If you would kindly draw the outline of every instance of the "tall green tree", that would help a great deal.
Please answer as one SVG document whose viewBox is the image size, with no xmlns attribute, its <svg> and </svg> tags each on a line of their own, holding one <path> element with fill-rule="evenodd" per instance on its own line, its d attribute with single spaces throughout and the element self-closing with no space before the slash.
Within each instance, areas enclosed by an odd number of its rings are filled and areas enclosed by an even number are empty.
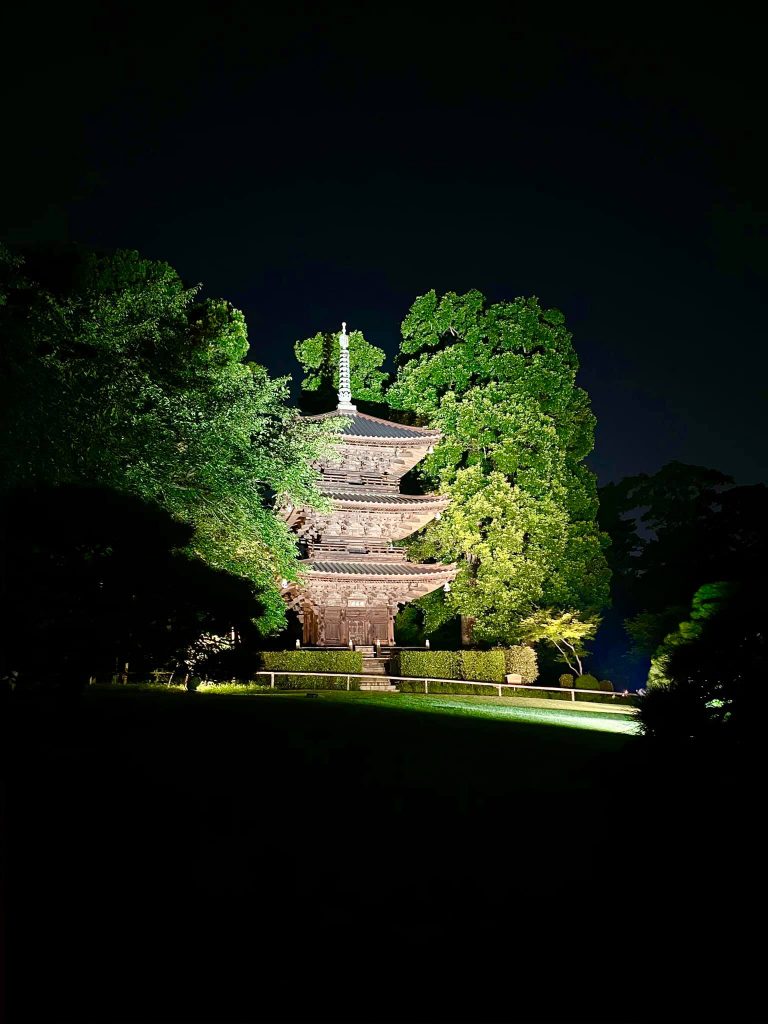
<svg viewBox="0 0 768 1024">
<path fill-rule="evenodd" d="M 579 611 L 585 617 L 594 616 L 608 601 L 609 572 L 603 552 L 606 539 L 596 527 L 597 499 L 595 478 L 583 461 L 593 446 L 594 422 L 587 394 L 575 384 L 578 361 L 561 312 L 542 309 L 534 297 L 488 305 L 480 291 L 438 296 L 433 290 L 415 301 L 403 324 L 397 378 L 386 397 L 394 408 L 410 409 L 444 434 L 443 440 L 421 466 L 423 482 L 446 492 L 452 499 L 449 509 L 423 532 L 413 546 L 418 557 L 459 562 L 459 572 L 448 597 L 426 601 L 428 630 L 458 612 L 475 619 L 474 636 L 484 642 L 513 642 L 521 638 L 520 623 L 538 608 Z"/>
<path fill-rule="evenodd" d="M 199 289 L 186 287 L 172 267 L 125 250 L 106 256 L 69 250 L 60 258 L 32 259 L 25 270 L 7 256 L 2 262 L 0 292 L 7 297 L 0 309 L 0 329 L 5 341 L 2 365 L 5 394 L 3 403 L 2 482 L 5 489 L 30 483 L 81 484 L 111 488 L 159 505 L 176 519 L 195 527 L 188 549 L 214 567 L 252 580 L 265 607 L 259 623 L 264 630 L 278 629 L 285 619 L 277 580 L 296 574 L 296 540 L 273 509 L 275 496 L 284 495 L 296 502 L 319 502 L 311 463 L 327 449 L 333 427 L 325 423 L 307 424 L 288 405 L 288 379 L 272 379 L 260 364 L 245 361 L 248 345 L 244 316 L 223 299 L 198 300 Z"/>
<path fill-rule="evenodd" d="M 599 521 L 613 541 L 607 553 L 613 572 L 613 605 L 632 642 L 632 651 L 639 656 L 649 656 L 684 617 L 696 590 L 713 579 L 737 581 L 764 577 L 768 554 L 764 524 L 768 518 L 768 489 L 765 485 L 735 486 L 733 479 L 717 470 L 672 461 L 655 473 L 629 477 L 600 489 Z"/>
<path fill-rule="evenodd" d="M 301 401 L 302 407 L 314 411 L 327 411 L 335 405 L 338 386 L 339 352 L 339 331 L 333 332 L 320 332 L 295 344 L 295 354 L 304 372 L 302 382 Z M 349 333 L 350 375 L 353 400 L 374 403 L 383 403 L 383 390 L 389 375 L 381 369 L 386 356 L 384 351 L 366 340 L 362 332 L 355 330 Z"/>
</svg>

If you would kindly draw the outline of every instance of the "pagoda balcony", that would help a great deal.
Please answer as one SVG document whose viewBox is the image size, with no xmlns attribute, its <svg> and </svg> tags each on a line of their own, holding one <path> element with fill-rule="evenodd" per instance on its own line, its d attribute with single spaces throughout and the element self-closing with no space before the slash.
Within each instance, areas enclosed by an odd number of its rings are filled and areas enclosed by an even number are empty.
<svg viewBox="0 0 768 1024">
<path fill-rule="evenodd" d="M 340 470 L 323 469 L 317 483 L 321 489 L 344 490 L 359 487 L 382 489 L 389 491 L 399 491 L 399 478 L 378 473 L 357 473 Z"/>
<path fill-rule="evenodd" d="M 310 558 L 320 560 L 343 560 L 374 559 L 381 562 L 397 561 L 401 562 L 407 559 L 407 552 L 405 548 L 385 543 L 369 543 L 367 539 L 356 542 L 352 539 L 345 541 L 331 541 L 309 542 L 307 546 Z"/>
</svg>

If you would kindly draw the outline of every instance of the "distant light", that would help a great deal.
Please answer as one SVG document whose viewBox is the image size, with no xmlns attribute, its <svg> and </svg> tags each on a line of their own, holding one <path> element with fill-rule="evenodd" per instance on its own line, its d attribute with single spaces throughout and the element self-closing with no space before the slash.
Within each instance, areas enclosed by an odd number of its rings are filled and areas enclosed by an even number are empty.
<svg viewBox="0 0 768 1024">
<path fill-rule="evenodd" d="M 425 646 L 428 650 L 430 647 L 430 640 L 427 638 L 425 641 Z"/>
<path fill-rule="evenodd" d="M 442 516 L 442 513 L 439 511 L 435 513 L 435 518 L 436 520 L 440 520 Z"/>
<path fill-rule="evenodd" d="M 451 586 L 449 581 L 446 581 L 443 587 L 443 589 L 446 594 L 451 592 Z"/>
<path fill-rule="evenodd" d="M 281 587 L 282 589 L 286 589 L 288 587 L 289 583 L 290 582 L 286 579 L 288 578 L 282 578 L 281 583 Z"/>
<path fill-rule="evenodd" d="M 301 645 L 300 640 L 297 638 L 295 642 L 295 645 L 296 649 L 300 649 Z"/>
</svg>

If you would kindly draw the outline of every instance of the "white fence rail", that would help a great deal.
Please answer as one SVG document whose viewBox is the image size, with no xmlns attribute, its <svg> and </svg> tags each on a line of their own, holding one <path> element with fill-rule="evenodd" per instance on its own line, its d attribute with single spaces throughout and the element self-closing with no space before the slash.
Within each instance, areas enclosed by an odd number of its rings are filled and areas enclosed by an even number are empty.
<svg viewBox="0 0 768 1024">
<path fill-rule="evenodd" d="M 350 690 L 350 679 L 363 679 L 373 683 L 407 681 L 412 682 L 421 681 L 424 686 L 424 692 L 429 694 L 429 683 L 446 683 L 473 686 L 489 686 L 497 689 L 500 698 L 503 690 L 548 691 L 562 694 L 569 693 L 572 702 L 576 702 L 576 694 L 594 694 L 603 697 L 627 697 L 629 693 L 610 691 L 540 686 L 532 684 L 463 680 L 413 676 L 409 677 L 360 673 L 304 672 L 276 670 L 262 670 L 254 674 L 258 676 L 270 676 L 270 688 L 275 688 L 275 676 L 292 676 L 341 678 L 346 680 L 346 689 Z"/>
</svg>

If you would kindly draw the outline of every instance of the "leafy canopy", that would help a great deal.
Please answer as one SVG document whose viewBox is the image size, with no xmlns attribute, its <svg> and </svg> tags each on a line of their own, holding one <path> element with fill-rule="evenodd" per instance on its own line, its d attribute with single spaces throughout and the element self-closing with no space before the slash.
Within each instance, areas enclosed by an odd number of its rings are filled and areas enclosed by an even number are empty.
<svg viewBox="0 0 768 1024">
<path fill-rule="evenodd" d="M 458 575 L 448 598 L 425 600 L 428 631 L 458 612 L 475 618 L 474 635 L 479 641 L 507 643 L 521 639 L 520 622 L 537 607 L 577 610 L 591 616 L 607 603 L 609 574 L 603 552 L 606 540 L 596 526 L 597 498 L 594 476 L 582 462 L 593 446 L 594 422 L 587 394 L 574 383 L 579 364 L 560 311 L 542 309 L 534 297 L 487 305 L 480 291 L 438 297 L 433 290 L 415 301 L 403 324 L 397 379 L 387 393 L 387 401 L 397 409 L 410 409 L 444 434 L 443 441 L 421 466 L 423 481 L 449 494 L 453 502 L 440 520 L 430 524 L 412 545 L 416 557 L 459 562 Z"/>
<path fill-rule="evenodd" d="M 176 519 L 195 527 L 188 548 L 211 566 L 249 579 L 261 593 L 264 610 L 259 621 L 264 630 L 278 629 L 285 620 L 277 579 L 296 576 L 296 539 L 272 509 L 276 494 L 310 505 L 318 500 L 311 463 L 326 451 L 333 425 L 303 422 L 287 405 L 287 379 L 272 379 L 260 364 L 244 361 L 249 348 L 243 315 L 224 300 L 198 300 L 198 288 L 186 287 L 172 267 L 125 250 L 106 256 L 69 251 L 60 259 L 31 260 L 24 276 L 11 258 L 0 262 L 0 331 L 6 340 L 2 367 L 7 393 L 3 404 L 2 481 L 4 489 L 30 483 L 73 484 L 106 487 L 155 503 Z"/>
</svg>

